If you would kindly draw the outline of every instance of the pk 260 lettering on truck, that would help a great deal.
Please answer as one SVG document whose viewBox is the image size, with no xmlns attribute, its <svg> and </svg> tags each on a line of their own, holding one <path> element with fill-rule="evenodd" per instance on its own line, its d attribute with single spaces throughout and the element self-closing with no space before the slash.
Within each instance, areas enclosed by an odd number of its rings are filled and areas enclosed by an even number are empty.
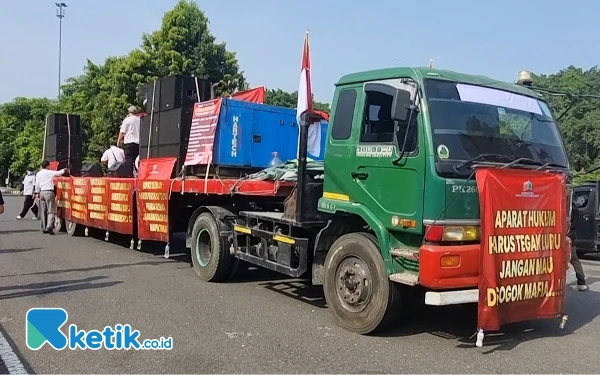
<svg viewBox="0 0 600 375">
<path fill-rule="evenodd" d="M 258 106 L 252 116 L 244 112 L 252 105 L 229 99 L 217 99 L 197 105 L 195 110 L 218 113 L 217 134 L 209 158 L 173 173 L 174 159 L 142 159 L 138 179 L 58 177 L 59 222 L 72 236 L 93 227 L 112 232 L 130 234 L 140 249 L 142 240 L 163 241 L 168 255 L 170 238 L 174 232 L 184 232 L 197 277 L 209 283 L 229 280 L 240 267 L 259 266 L 293 277 L 309 277 L 314 285 L 323 285 L 327 305 L 338 325 L 363 335 L 386 328 L 399 312 L 417 302 L 417 298 L 429 305 L 478 303 L 481 240 L 480 199 L 473 175 L 478 167 L 569 173 L 569 162 L 553 115 L 544 99 L 526 85 L 500 82 L 489 78 L 427 68 L 392 68 L 345 75 L 336 85 L 330 121 L 324 138 L 323 162 L 307 159 L 307 124 L 320 120 L 314 113 L 304 113 L 294 138 L 282 133 L 278 148 L 269 151 L 288 152 L 287 161 L 299 153 L 298 160 L 243 177 L 225 159 L 231 157 L 231 140 L 219 130 L 235 126 L 236 156 L 261 137 L 249 134 L 260 111 L 285 111 L 272 106 Z M 92 197 L 94 191 L 105 196 L 104 217 L 93 216 Z M 556 218 L 561 224 L 569 219 L 566 215 Z M 73 191 L 87 184 L 87 191 Z M 251 165 L 266 167 L 266 162 Z M 286 119 L 295 117 L 293 110 Z"/>
</svg>

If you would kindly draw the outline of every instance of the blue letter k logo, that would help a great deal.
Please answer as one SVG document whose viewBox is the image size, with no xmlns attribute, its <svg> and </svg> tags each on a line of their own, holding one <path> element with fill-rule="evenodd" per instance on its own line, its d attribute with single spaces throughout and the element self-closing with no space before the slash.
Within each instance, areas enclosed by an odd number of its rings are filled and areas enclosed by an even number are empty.
<svg viewBox="0 0 600 375">
<path fill-rule="evenodd" d="M 29 349 L 34 350 L 39 350 L 47 341 L 55 350 L 62 350 L 66 348 L 68 343 L 68 339 L 59 329 L 67 322 L 68 316 L 67 312 L 63 309 L 59 308 L 31 308 L 26 315 L 26 343 Z"/>
</svg>

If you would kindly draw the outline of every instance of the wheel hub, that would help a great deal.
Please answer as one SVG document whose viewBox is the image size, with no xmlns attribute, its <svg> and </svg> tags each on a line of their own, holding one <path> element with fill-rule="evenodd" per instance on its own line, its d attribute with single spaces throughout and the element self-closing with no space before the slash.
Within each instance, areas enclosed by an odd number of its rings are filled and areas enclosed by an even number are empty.
<svg viewBox="0 0 600 375">
<path fill-rule="evenodd" d="M 210 239 L 210 235 L 207 230 L 203 229 L 198 233 L 196 241 L 197 241 L 196 248 L 197 248 L 196 253 L 197 259 L 201 267 L 205 267 L 209 264 L 211 257 L 212 250 L 210 244 L 211 240 Z"/>
<path fill-rule="evenodd" d="M 371 275 L 365 263 L 361 260 L 355 257 L 351 257 L 343 261 L 338 268 L 336 283 L 336 288 L 338 296 L 345 308 L 354 312 L 362 310 L 370 300 L 372 291 L 371 286 Z"/>
</svg>

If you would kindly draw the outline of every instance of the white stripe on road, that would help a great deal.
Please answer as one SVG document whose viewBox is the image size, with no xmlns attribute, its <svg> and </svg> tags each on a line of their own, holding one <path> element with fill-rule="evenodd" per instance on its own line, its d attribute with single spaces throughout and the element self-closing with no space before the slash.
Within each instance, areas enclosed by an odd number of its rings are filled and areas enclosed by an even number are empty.
<svg viewBox="0 0 600 375">
<path fill-rule="evenodd" d="M 28 374 L 28 373 L 6 339 L 0 331 L 0 360 L 4 363 L 8 370 L 8 374 Z"/>
</svg>

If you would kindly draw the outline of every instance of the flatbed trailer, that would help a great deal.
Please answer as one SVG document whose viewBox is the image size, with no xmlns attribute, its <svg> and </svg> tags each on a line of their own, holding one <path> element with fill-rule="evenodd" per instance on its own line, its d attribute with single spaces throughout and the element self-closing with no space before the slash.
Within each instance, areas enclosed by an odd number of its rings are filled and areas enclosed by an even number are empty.
<svg viewBox="0 0 600 375">
<path fill-rule="evenodd" d="M 188 220 L 192 220 L 207 207 L 219 206 L 223 215 L 228 210 L 239 212 L 239 208 L 245 207 L 249 209 L 256 204 L 270 205 L 280 203 L 288 196 L 295 186 L 294 182 L 244 179 L 190 178 L 161 178 L 170 175 L 175 164 L 176 158 L 144 159 L 140 164 L 141 176 L 144 170 L 154 171 L 145 178 L 77 177 L 57 177 L 55 180 L 57 188 L 57 213 L 56 228 L 71 235 L 87 235 L 90 228 L 106 231 L 105 241 L 109 241 L 110 232 L 131 236 L 131 248 L 141 249 L 142 241 L 157 241 L 166 243 L 166 257 L 173 232 L 187 232 Z"/>
<path fill-rule="evenodd" d="M 312 166 L 307 159 L 308 124 L 319 120 L 320 116 L 305 111 L 299 125 L 298 160 L 292 164 L 295 173 L 257 173 L 241 178 L 220 178 L 218 172 L 210 173 L 211 165 L 192 165 L 193 176 L 172 177 L 176 158 L 142 159 L 137 179 L 57 177 L 58 226 L 75 236 L 94 228 L 104 230 L 108 241 L 111 231 L 131 236 L 131 247 L 140 249 L 144 240 L 165 242 L 165 257 L 169 257 L 172 234 L 184 231 L 195 271 L 201 280 L 213 283 L 231 278 L 242 264 L 252 264 L 293 277 L 309 277 L 313 285 L 323 285 L 326 302 L 338 326 L 363 335 L 384 329 L 400 312 L 419 301 L 435 306 L 483 302 L 480 285 L 487 280 L 481 259 L 490 259 L 482 249 L 489 245 L 481 229 L 494 223 L 490 217 L 481 218 L 481 208 L 491 200 L 480 196 L 473 166 L 520 172 L 548 169 L 564 174 L 568 173 L 568 159 L 548 105 L 527 87 L 449 71 L 408 67 L 349 74 L 337 82 L 332 107 L 332 119 L 327 131 L 324 163 Z M 532 136 L 508 138 L 500 132 L 506 116 L 532 122 Z M 555 163 L 548 163 L 521 145 L 548 136 Z M 538 298 L 531 304 L 516 302 L 512 311 L 534 311 L 549 298 Z M 569 250 L 566 232 L 559 234 L 561 246 L 557 263 L 562 265 Z M 557 219 L 558 231 L 568 222 L 571 214 L 560 210 Z M 555 269 L 559 285 L 564 285 L 567 263 Z M 530 181 L 517 181 L 527 197 L 534 188 Z M 496 263 L 488 262 L 489 279 L 497 283 Z M 556 314 L 563 303 L 558 298 L 545 317 Z M 494 125 L 487 131 L 476 115 Z M 537 209 L 532 199 L 522 210 Z M 524 229 L 523 235 L 530 235 L 538 229 Z M 566 200 L 571 191 L 561 184 Z M 515 153 L 512 157 L 502 156 L 508 151 Z M 548 123 L 555 132 L 548 133 Z M 525 179 L 532 175 L 518 175 Z"/>
</svg>

